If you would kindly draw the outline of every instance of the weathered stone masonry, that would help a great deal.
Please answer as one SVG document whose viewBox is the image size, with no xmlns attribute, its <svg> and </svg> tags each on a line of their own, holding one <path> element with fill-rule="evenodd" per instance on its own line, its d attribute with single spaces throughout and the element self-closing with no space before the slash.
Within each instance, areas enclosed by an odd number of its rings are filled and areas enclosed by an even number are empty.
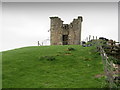
<svg viewBox="0 0 120 90">
<path fill-rule="evenodd" d="M 50 30 L 50 39 L 51 45 L 79 45 L 81 40 L 81 24 L 83 20 L 84 19 L 80 16 L 77 17 L 79 18 L 72 20 L 74 21 L 69 24 L 63 24 L 63 21 L 58 17 L 50 17 L 51 21 Z"/>
</svg>

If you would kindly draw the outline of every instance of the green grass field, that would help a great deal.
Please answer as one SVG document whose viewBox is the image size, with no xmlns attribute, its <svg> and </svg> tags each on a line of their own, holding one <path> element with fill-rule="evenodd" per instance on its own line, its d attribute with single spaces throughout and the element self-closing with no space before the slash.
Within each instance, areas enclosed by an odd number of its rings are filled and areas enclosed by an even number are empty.
<svg viewBox="0 0 120 90">
<path fill-rule="evenodd" d="M 95 47 L 84 47 L 77 45 L 67 45 L 65 46 L 39 46 L 27 47 L 11 50 L 2 52 L 2 82 L 3 88 L 103 88 L 105 83 L 105 79 L 103 76 L 97 77 L 98 76 L 104 73 L 103 68 L 101 57 L 98 53 L 95 52 Z M 75 49 L 76 50 L 70 51 L 68 51 L 68 47 L 71 47 Z"/>
</svg>

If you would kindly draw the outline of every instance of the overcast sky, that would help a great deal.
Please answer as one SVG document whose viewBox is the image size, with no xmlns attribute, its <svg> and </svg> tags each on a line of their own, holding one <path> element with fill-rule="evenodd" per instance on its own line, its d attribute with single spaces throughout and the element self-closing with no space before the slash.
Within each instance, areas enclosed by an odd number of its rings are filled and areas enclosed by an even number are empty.
<svg viewBox="0 0 120 90">
<path fill-rule="evenodd" d="M 21 47 L 30 46 L 37 46 L 37 41 L 39 41 L 41 42 L 49 38 L 50 38 L 50 32 L 47 31 L 50 29 L 50 21 L 49 17 L 52 16 L 59 16 L 64 22 L 65 23 L 69 24 L 73 19 L 79 17 L 77 16 L 81 16 L 83 17 L 82 30 L 82 40 L 87 39 L 85 38 L 89 35 L 101 37 L 105 37 L 109 39 L 112 39 L 118 41 L 118 3 L 107 3 L 82 3 L 83 2 L 77 3 L 39 3 L 41 2 L 33 3 L 22 3 L 18 2 L 20 3 L 3 3 L 2 6 L 2 49 L 0 50 L 7 50 Z M 46 44 L 48 43 L 43 42 Z"/>
</svg>

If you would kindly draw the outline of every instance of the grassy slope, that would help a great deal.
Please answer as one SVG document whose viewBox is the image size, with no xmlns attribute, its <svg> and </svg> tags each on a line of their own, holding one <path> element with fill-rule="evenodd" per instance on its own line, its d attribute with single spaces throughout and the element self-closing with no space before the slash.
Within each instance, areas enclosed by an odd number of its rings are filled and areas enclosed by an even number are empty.
<svg viewBox="0 0 120 90">
<path fill-rule="evenodd" d="M 76 45 L 69 45 L 71 46 L 44 46 L 28 47 L 12 50 L 3 52 L 2 58 L 3 62 L 3 88 L 49 88 L 99 88 L 103 86 L 104 78 L 96 78 L 95 75 L 103 73 L 103 67 L 100 56 L 94 52 L 94 47 L 83 47 Z M 42 56 L 54 56 L 56 59 L 52 61 L 44 60 L 46 59 L 41 60 L 40 57 Z M 67 49 L 68 47 L 72 47 L 76 49 L 75 51 L 67 51 Z M 70 54 L 65 54 L 69 52 Z"/>
</svg>

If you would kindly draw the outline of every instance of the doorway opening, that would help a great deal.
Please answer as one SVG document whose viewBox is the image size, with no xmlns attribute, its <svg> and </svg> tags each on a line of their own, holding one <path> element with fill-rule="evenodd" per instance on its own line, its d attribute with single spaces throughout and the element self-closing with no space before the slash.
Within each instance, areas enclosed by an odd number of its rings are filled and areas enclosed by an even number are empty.
<svg viewBox="0 0 120 90">
<path fill-rule="evenodd" d="M 68 35 L 63 35 L 63 45 L 68 45 Z"/>
</svg>

